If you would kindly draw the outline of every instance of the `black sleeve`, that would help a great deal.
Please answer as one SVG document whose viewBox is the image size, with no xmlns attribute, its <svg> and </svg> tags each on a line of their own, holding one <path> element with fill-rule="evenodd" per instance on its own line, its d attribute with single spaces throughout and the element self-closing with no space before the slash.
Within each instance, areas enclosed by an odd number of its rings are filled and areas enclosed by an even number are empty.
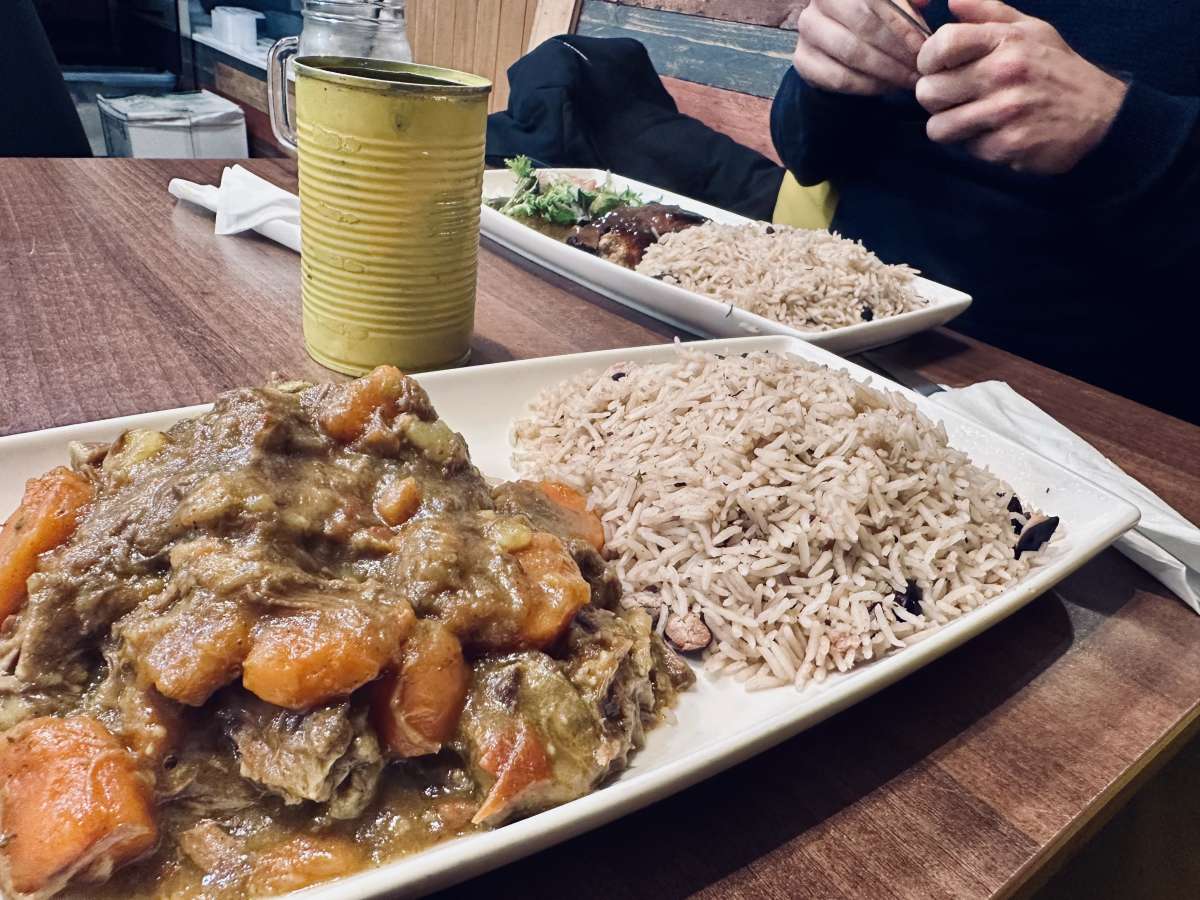
<svg viewBox="0 0 1200 900">
<path fill-rule="evenodd" d="M 5 124 L 0 129 L 0 156 L 79 157 L 92 156 L 90 147 L 50 44 L 31 0 L 18 0 L 3 7 L 4 24 L 0 26 L 0 118 Z"/>
<path fill-rule="evenodd" d="M 1099 145 L 1065 176 L 1073 191 L 1107 199 L 1107 203 L 1125 204 L 1134 203 L 1155 193 L 1163 184 L 1174 183 L 1178 188 L 1190 184 L 1194 191 L 1200 171 L 1200 98 L 1171 95 L 1134 80 L 1129 84 L 1126 96 L 1109 130 Z M 1194 194 L 1178 197 L 1180 203 L 1187 202 L 1195 215 L 1200 216 Z"/>
<path fill-rule="evenodd" d="M 1060 178 L 1081 213 L 1094 222 L 1103 222 L 1112 237 L 1111 261 L 1142 273 L 1146 299 L 1174 301 L 1192 291 L 1179 273 L 1191 270 L 1200 251 L 1200 97 L 1171 95 L 1134 80 L 1104 140 L 1074 168 Z"/>
<path fill-rule="evenodd" d="M 872 145 L 871 138 L 873 127 L 884 108 L 881 98 L 836 94 L 808 85 L 794 69 L 789 67 L 774 100 L 771 112 L 771 134 L 778 156 L 801 184 L 812 185 L 836 177 L 839 172 L 851 168 Z"/>
</svg>

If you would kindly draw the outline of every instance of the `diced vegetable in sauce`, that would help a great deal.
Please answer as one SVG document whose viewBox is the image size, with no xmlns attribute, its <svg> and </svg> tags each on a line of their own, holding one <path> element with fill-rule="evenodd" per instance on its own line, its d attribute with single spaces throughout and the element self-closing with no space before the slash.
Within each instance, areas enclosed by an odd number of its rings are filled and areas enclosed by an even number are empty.
<svg viewBox="0 0 1200 900">
<path fill-rule="evenodd" d="M 525 576 L 526 605 L 520 640 L 524 646 L 536 648 L 546 647 L 561 635 L 579 610 L 589 602 L 591 593 L 589 585 L 582 577 L 577 565 L 560 539 L 548 533 L 542 532 L 533 535 L 529 545 L 513 554 Z"/>
<path fill-rule="evenodd" d="M 177 609 L 154 621 L 151 628 L 133 635 L 130 643 L 138 652 L 136 665 L 144 680 L 154 685 L 163 696 L 189 706 L 202 706 L 214 692 L 237 678 L 251 646 L 251 631 L 254 621 L 249 611 L 235 603 L 215 600 Z"/>
<path fill-rule="evenodd" d="M 565 524 L 571 534 L 585 540 L 598 551 L 604 550 L 604 533 L 602 524 L 598 516 L 588 508 L 586 497 L 574 489 L 562 483 L 550 481 L 542 481 L 539 486 L 549 499 L 570 515 L 566 517 Z"/>
<path fill-rule="evenodd" d="M 517 719 L 512 728 L 490 732 L 480 757 L 480 767 L 496 777 L 484 803 L 475 815 L 473 821 L 479 823 L 501 814 L 527 792 L 551 780 L 553 774 L 546 748 L 541 739 L 523 719 Z"/>
<path fill-rule="evenodd" d="M 136 769 L 134 759 L 99 722 L 86 716 L 63 718 L 37 718 L 23 723 L 4 736 L 0 751 L 0 798 L 3 802 L 0 825 L 6 837 L 4 848 L 5 881 L 15 891 L 25 893 L 48 889 L 71 878 L 103 880 L 111 870 L 149 851 L 158 841 L 148 786 Z"/>
<path fill-rule="evenodd" d="M 412 624 L 411 611 L 387 610 L 373 616 L 350 607 L 336 610 L 315 609 L 299 611 L 265 618 L 254 628 L 249 652 L 244 660 L 242 681 L 246 689 L 268 702 L 287 709 L 304 710 L 336 698 L 345 696 L 374 679 L 396 658 Z"/>
<path fill-rule="evenodd" d="M 375 508 L 380 517 L 386 525 L 393 526 L 401 525 L 415 514 L 421 502 L 422 494 L 419 483 L 410 476 L 386 487 L 377 501 Z"/>
<path fill-rule="evenodd" d="M 84 509 L 93 498 L 94 491 L 89 481 L 82 475 L 64 467 L 58 467 L 40 478 L 28 481 L 19 507 L 5 523 L 0 534 L 0 624 L 19 608 L 26 596 L 26 582 L 36 568 L 38 556 L 60 545 L 71 536 Z"/>
<path fill-rule="evenodd" d="M 466 696 L 471 672 L 464 658 L 460 642 L 447 628 L 430 620 L 423 620 L 407 643 L 399 669 L 387 674 L 372 686 L 371 700 L 372 710 L 371 721 L 387 751 L 403 757 L 412 757 L 435 753 L 453 737 Z"/>
<path fill-rule="evenodd" d="M 280 846 L 264 853 L 255 860 L 249 883 L 250 896 L 272 896 L 300 889 L 329 879 L 362 866 L 365 861 L 361 850 L 349 840 L 334 836 L 300 836 Z"/>
</svg>

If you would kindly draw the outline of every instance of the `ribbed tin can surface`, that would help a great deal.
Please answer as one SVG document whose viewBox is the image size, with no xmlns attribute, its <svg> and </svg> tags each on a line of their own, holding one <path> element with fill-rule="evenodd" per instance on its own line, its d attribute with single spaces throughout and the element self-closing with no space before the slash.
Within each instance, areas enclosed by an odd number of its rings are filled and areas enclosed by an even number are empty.
<svg viewBox="0 0 1200 900">
<path fill-rule="evenodd" d="M 301 57 L 295 61 L 302 246 L 301 263 L 304 337 L 309 354 L 319 363 L 343 373 L 360 374 L 386 362 L 409 372 L 453 365 L 466 360 L 473 328 L 488 82 L 474 75 L 409 64 L 327 57 Z"/>
</svg>

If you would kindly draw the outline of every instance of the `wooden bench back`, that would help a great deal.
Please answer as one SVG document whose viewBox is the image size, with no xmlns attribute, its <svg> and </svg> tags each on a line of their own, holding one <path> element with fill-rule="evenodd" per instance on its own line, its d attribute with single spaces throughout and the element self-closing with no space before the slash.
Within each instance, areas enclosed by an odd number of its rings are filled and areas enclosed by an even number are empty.
<svg viewBox="0 0 1200 900">
<path fill-rule="evenodd" d="M 680 110 L 776 160 L 769 133 L 770 100 L 790 60 L 795 41 L 794 22 L 807 0 L 473 0 L 408 0 L 409 33 L 416 61 L 472 71 L 493 79 L 492 111 L 507 107 L 508 88 L 505 70 L 523 54 L 554 34 L 575 30 L 585 35 L 636 38 L 644 44 Z"/>
<path fill-rule="evenodd" d="M 416 62 L 467 71 L 490 78 L 494 86 L 489 105 L 489 111 L 506 109 L 509 92 L 506 71 L 520 56 L 554 34 L 573 32 L 579 14 L 580 0 L 408 0 L 406 10 L 408 33 Z"/>
</svg>

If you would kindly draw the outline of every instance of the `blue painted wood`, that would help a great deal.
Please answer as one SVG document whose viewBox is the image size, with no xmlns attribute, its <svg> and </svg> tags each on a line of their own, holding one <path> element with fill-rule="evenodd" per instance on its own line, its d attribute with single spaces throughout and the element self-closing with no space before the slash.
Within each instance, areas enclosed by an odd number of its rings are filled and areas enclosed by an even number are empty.
<svg viewBox="0 0 1200 900">
<path fill-rule="evenodd" d="M 775 28 L 722 21 L 665 11 L 627 7 L 600 0 L 585 0 L 577 31 L 581 34 L 600 37 L 632 37 L 645 45 L 659 73 L 690 81 L 764 97 L 772 97 L 790 62 L 795 43 L 795 33 Z"/>
</svg>

